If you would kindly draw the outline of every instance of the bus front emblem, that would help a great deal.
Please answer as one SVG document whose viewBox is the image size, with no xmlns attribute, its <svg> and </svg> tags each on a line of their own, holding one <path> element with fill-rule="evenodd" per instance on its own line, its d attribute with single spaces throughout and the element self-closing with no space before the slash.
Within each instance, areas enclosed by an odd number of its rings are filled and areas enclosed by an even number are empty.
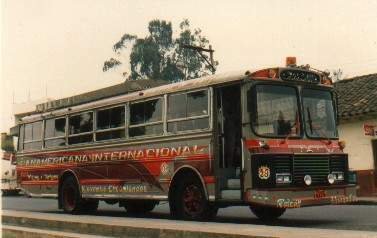
<svg viewBox="0 0 377 238">
<path fill-rule="evenodd" d="M 260 179 L 267 180 L 270 176 L 270 168 L 266 166 L 262 166 L 258 168 L 258 175 Z"/>
</svg>

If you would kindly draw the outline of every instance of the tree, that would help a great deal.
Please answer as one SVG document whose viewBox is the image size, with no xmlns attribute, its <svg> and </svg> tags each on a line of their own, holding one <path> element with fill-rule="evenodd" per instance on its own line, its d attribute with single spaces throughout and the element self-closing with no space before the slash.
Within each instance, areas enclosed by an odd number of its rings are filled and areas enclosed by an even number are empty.
<svg viewBox="0 0 377 238">
<path fill-rule="evenodd" d="M 191 45 L 204 48 L 208 48 L 209 42 L 202 34 L 200 29 L 191 30 L 189 21 L 186 19 L 181 22 L 179 26 L 180 31 L 177 38 L 173 38 L 173 30 L 171 22 L 160 20 L 153 20 L 149 22 L 148 29 L 149 34 L 144 38 L 138 38 L 136 35 L 124 34 L 119 41 L 114 44 L 113 50 L 116 54 L 116 58 L 111 58 L 104 62 L 103 69 L 104 72 L 121 66 L 125 67 L 125 63 L 128 59 L 125 56 L 127 50 L 131 50 L 129 54 L 129 62 L 130 76 L 126 73 L 122 73 L 125 78 L 134 80 L 141 79 L 161 79 L 173 82 L 195 78 L 211 73 L 210 65 L 206 64 L 204 59 L 194 50 L 186 48 L 185 45 Z M 215 66 L 219 63 L 215 61 Z"/>
</svg>

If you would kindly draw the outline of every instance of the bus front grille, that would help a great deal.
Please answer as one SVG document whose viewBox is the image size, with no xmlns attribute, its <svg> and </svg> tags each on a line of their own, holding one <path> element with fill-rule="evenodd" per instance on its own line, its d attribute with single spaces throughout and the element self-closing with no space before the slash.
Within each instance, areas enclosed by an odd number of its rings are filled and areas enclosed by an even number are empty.
<svg viewBox="0 0 377 238">
<path fill-rule="evenodd" d="M 312 179 L 312 185 L 322 185 L 327 183 L 327 177 L 330 172 L 330 164 L 328 156 L 310 156 L 304 155 L 306 156 L 295 156 L 293 160 L 293 184 L 300 186 L 304 185 L 304 175 L 310 175 Z"/>
</svg>

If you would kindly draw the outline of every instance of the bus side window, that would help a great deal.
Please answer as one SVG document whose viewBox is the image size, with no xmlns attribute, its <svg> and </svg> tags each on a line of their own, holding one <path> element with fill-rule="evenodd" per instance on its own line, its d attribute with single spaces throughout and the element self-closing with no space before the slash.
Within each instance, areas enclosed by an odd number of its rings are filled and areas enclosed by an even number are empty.
<svg viewBox="0 0 377 238">
<path fill-rule="evenodd" d="M 36 122 L 25 124 L 24 135 L 24 150 L 30 150 L 41 149 L 42 147 L 42 121 L 38 121 Z"/>
<path fill-rule="evenodd" d="M 86 112 L 76 115 L 70 116 L 69 119 L 69 131 L 68 144 L 74 144 L 92 142 L 93 140 L 93 112 Z"/>
<path fill-rule="evenodd" d="M 66 118 L 54 118 L 52 119 L 47 119 L 45 122 L 45 139 L 44 144 L 46 148 L 54 147 L 59 146 L 64 146 L 66 143 L 65 133 L 66 125 Z"/>
<path fill-rule="evenodd" d="M 167 119 L 168 121 L 167 126 L 168 132 L 175 132 L 191 130 L 204 129 L 209 128 L 208 98 L 208 90 L 203 90 L 201 91 L 172 95 L 168 95 L 168 106 Z"/>
<path fill-rule="evenodd" d="M 163 102 L 163 98 L 159 98 L 143 102 L 133 103 L 130 104 L 130 119 L 129 132 L 129 136 L 132 137 L 147 135 L 161 135 L 163 132 L 162 109 Z"/>
<path fill-rule="evenodd" d="M 104 140 L 124 138 L 125 136 L 125 107 L 120 105 L 119 107 L 115 107 L 107 109 L 99 110 L 97 111 L 96 134 L 96 141 L 100 141 Z"/>
</svg>

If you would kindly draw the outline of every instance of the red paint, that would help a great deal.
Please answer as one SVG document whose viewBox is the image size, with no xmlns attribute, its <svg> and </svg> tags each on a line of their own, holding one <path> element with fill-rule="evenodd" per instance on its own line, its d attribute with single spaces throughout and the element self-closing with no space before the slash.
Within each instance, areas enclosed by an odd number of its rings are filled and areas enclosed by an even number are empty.
<svg viewBox="0 0 377 238">
<path fill-rule="evenodd" d="M 216 180 L 215 176 L 205 176 L 203 177 L 205 184 L 213 184 L 217 181 Z"/>
<path fill-rule="evenodd" d="M 252 139 L 250 140 L 246 140 L 245 145 L 251 152 L 256 153 L 342 153 L 341 149 L 340 149 L 338 144 L 338 140 L 323 140 L 295 139 L 291 139 L 287 140 L 283 139 L 267 139 L 263 140 L 264 142 L 268 144 L 269 148 L 265 149 L 260 147 L 259 142 L 262 140 L 258 139 Z"/>
<path fill-rule="evenodd" d="M 22 180 L 21 185 L 57 185 L 58 183 L 58 181 L 57 180 L 45 181 L 47 180 L 43 180 L 39 181 L 23 181 Z"/>
</svg>

